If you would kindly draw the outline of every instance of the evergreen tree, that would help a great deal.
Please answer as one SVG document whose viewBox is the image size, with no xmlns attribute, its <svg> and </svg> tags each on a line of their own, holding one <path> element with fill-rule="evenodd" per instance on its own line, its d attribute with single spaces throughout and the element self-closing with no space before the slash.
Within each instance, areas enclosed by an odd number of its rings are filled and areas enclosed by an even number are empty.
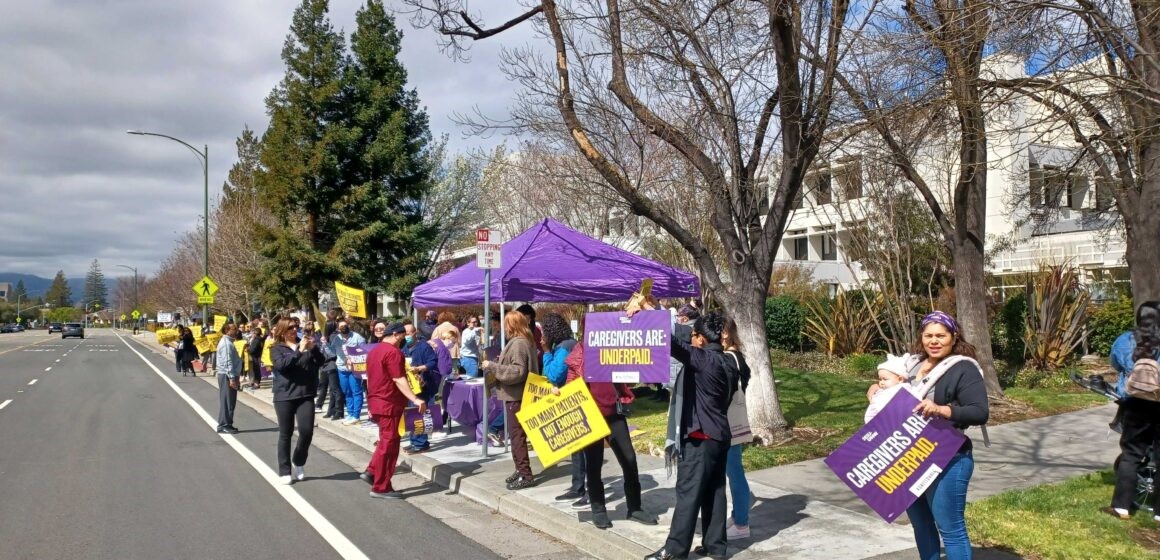
<svg viewBox="0 0 1160 560">
<path fill-rule="evenodd" d="M 25 285 L 22 279 L 19 279 L 8 300 L 12 302 L 23 302 L 21 303 L 29 302 L 29 296 Z"/>
<path fill-rule="evenodd" d="M 316 290 L 338 275 L 328 253 L 334 242 L 334 232 L 330 227 L 333 203 L 344 195 L 338 183 L 339 167 L 337 145 L 346 132 L 340 127 L 341 79 L 345 64 L 343 35 L 334 30 L 328 19 L 328 0 L 303 0 L 293 15 L 291 27 L 282 51 L 282 58 L 286 66 L 285 76 L 265 100 L 271 123 L 262 139 L 259 157 L 261 168 L 256 177 L 258 189 L 278 220 L 279 225 L 263 233 L 265 263 L 256 281 L 268 304 L 274 306 L 312 301 Z"/>
<path fill-rule="evenodd" d="M 55 274 L 55 276 L 45 296 L 45 302 L 57 308 L 72 307 L 72 294 L 62 270 Z"/>
<path fill-rule="evenodd" d="M 97 303 L 103 308 L 108 308 L 108 288 L 98 260 L 94 259 L 86 276 L 83 295 L 82 305 L 86 306 L 93 303 Z"/>
<path fill-rule="evenodd" d="M 434 234 L 423 224 L 421 198 L 430 189 L 431 163 L 426 153 L 431 140 L 426 112 L 420 107 L 417 91 L 407 88 L 407 72 L 398 58 L 401 48 L 402 34 L 380 0 L 370 0 L 356 13 L 356 29 L 351 36 L 352 59 L 344 75 L 344 120 L 348 133 L 342 159 L 342 181 L 349 195 L 339 201 L 335 218 L 339 229 L 333 252 L 339 259 L 344 279 L 373 290 L 394 293 L 409 292 L 422 278 Z"/>
<path fill-rule="evenodd" d="M 256 195 L 257 191 L 256 178 L 261 167 L 260 158 L 260 144 L 252 129 L 247 124 L 236 141 L 238 159 L 231 168 L 223 185 L 223 207 L 235 204 L 242 198 Z"/>
</svg>

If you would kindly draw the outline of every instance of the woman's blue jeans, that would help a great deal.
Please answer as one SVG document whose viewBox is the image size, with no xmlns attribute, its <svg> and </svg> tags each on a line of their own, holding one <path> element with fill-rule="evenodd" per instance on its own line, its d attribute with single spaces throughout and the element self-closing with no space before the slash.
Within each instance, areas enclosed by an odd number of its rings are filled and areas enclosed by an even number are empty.
<svg viewBox="0 0 1160 560">
<path fill-rule="evenodd" d="M 742 445 L 732 445 L 727 453 L 726 471 L 732 503 L 732 517 L 735 526 L 749 526 L 750 497 L 750 490 L 742 463 Z"/>
<path fill-rule="evenodd" d="M 460 364 L 464 370 L 467 377 L 473 378 L 478 377 L 478 359 L 474 357 L 461 356 L 460 360 Z"/>
<path fill-rule="evenodd" d="M 913 528 L 920 560 L 940 560 L 940 540 L 946 551 L 946 560 L 969 560 L 973 557 L 964 517 L 968 485 L 973 472 L 974 464 L 972 454 L 968 451 L 956 454 L 928 489 L 906 510 Z"/>
<path fill-rule="evenodd" d="M 339 370 L 338 374 L 339 378 L 339 382 L 345 399 L 347 418 L 359 418 L 361 414 L 361 410 L 363 402 L 363 393 L 360 379 L 351 372 L 344 370 Z"/>
</svg>

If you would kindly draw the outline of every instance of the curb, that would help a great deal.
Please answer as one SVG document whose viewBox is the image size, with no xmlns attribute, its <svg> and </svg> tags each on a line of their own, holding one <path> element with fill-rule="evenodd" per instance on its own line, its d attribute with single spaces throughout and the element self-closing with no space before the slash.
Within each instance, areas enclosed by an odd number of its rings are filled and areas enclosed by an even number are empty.
<svg viewBox="0 0 1160 560">
<path fill-rule="evenodd" d="M 526 496 L 502 487 L 502 482 L 493 482 L 477 476 L 470 476 L 454 466 L 443 463 L 427 455 L 400 455 L 399 467 L 462 496 L 529 527 L 551 536 L 601 560 L 619 560 L 627 558 L 641 558 L 654 551 L 611 531 L 598 529 L 589 523 L 580 523 L 575 515 L 547 507 Z M 340 425 L 316 421 L 315 426 L 370 453 L 374 451 L 376 436 L 361 431 L 343 430 Z M 274 418 L 272 404 L 245 391 L 239 391 L 238 400 L 268 419 Z M 135 338 L 126 336 L 157 353 L 163 353 L 154 342 Z M 216 374 L 199 378 L 216 387 Z"/>
</svg>

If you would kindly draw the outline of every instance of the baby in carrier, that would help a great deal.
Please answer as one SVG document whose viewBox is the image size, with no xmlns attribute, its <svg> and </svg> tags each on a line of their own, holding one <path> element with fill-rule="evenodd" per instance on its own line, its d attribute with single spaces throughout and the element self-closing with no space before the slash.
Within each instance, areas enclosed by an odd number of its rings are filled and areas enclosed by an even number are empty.
<svg viewBox="0 0 1160 560">
<path fill-rule="evenodd" d="M 912 355 L 908 354 L 897 356 L 887 354 L 887 360 L 877 366 L 878 383 L 882 390 L 877 391 L 872 398 L 864 416 L 864 422 L 868 422 L 881 411 L 898 392 L 904 390 L 910 390 L 910 383 L 909 367 Z"/>
</svg>

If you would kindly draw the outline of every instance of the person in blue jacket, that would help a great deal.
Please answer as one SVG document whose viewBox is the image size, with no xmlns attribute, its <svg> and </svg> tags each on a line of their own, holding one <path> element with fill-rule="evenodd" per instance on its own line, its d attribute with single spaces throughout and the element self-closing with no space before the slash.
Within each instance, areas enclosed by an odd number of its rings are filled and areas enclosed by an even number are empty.
<svg viewBox="0 0 1160 560">
<path fill-rule="evenodd" d="M 557 313 L 547 313 L 541 319 L 542 343 L 544 352 L 542 373 L 552 385 L 558 388 L 563 386 L 567 379 L 567 366 L 565 362 L 568 356 L 577 343 L 569 323 Z M 590 503 L 586 491 L 586 469 L 585 454 L 583 450 L 571 455 L 571 469 L 572 481 L 568 490 L 554 499 L 558 502 L 571 502 L 574 510 L 583 510 L 589 508 Z"/>
<path fill-rule="evenodd" d="M 1122 334 L 1113 343 L 1110 354 L 1110 363 L 1119 375 L 1116 389 L 1121 399 L 1118 415 L 1122 429 L 1120 441 L 1121 453 L 1115 464 L 1116 480 L 1111 507 L 1102 510 L 1116 517 L 1125 520 L 1131 516 L 1138 481 L 1137 474 L 1139 466 L 1148 460 L 1148 452 L 1160 443 L 1160 403 L 1131 397 L 1126 394 L 1127 380 L 1137 360 L 1146 358 L 1157 359 L 1160 355 L 1160 302 L 1148 301 L 1139 306 L 1136 313 L 1136 329 Z M 1153 506 L 1155 511 L 1160 513 L 1160 493 Z M 1153 518 L 1160 521 L 1160 514 Z"/>
<path fill-rule="evenodd" d="M 422 387 L 418 397 L 430 404 L 437 395 L 441 378 L 438 363 L 438 356 L 435 350 L 421 334 L 411 322 L 404 320 L 405 334 L 405 344 L 403 348 L 404 355 L 411 359 L 411 369 L 420 379 Z M 423 453 L 429 449 L 429 438 L 426 434 L 410 436 L 410 446 L 404 453 L 411 454 Z"/>
</svg>

